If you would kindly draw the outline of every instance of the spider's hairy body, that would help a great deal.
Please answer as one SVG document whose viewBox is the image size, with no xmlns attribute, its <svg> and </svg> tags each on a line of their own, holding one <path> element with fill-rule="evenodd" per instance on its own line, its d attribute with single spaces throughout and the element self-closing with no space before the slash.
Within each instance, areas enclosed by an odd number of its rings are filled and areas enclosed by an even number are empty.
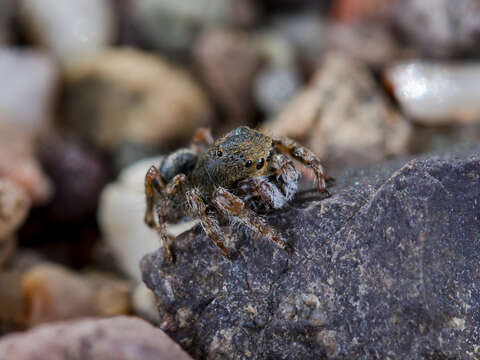
<svg viewBox="0 0 480 360">
<path fill-rule="evenodd" d="M 239 127 L 214 142 L 208 130 L 202 129 L 197 132 L 191 149 L 181 149 L 167 156 L 158 168 L 152 166 L 146 175 L 145 186 L 147 205 L 145 220 L 149 226 L 156 229 L 163 241 L 166 257 L 172 260 L 165 228 L 165 222 L 177 221 L 186 216 L 197 217 L 206 233 L 228 257 L 229 251 L 224 244 L 224 236 L 218 221 L 224 219 L 243 224 L 255 232 L 275 242 L 279 247 L 288 250 L 289 246 L 276 231 L 267 225 L 255 212 L 259 208 L 282 208 L 296 193 L 299 174 L 288 155 L 311 167 L 316 174 L 319 190 L 326 192 L 326 182 L 327 176 L 318 158 L 310 151 L 287 138 L 273 138 L 247 127 Z M 157 214 L 157 222 L 154 216 L 155 207 Z"/>
</svg>

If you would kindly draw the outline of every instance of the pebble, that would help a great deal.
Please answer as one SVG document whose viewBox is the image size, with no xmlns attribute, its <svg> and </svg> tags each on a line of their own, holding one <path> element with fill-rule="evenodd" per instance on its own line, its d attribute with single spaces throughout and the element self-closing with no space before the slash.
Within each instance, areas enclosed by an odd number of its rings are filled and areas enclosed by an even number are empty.
<svg viewBox="0 0 480 360">
<path fill-rule="evenodd" d="M 170 54 L 185 53 L 191 48 L 199 34 L 204 30 L 208 28 L 228 27 L 238 25 L 246 26 L 256 21 L 258 16 L 255 2 L 248 0 L 185 0 L 181 1 L 171 0 L 137 0 L 132 2 L 132 11 L 136 16 L 136 24 L 148 43 L 157 49 Z"/>
<path fill-rule="evenodd" d="M 329 164 L 335 167 L 373 163 L 392 155 L 399 155 L 407 153 L 412 126 L 390 106 L 364 65 L 339 53 L 330 53 L 325 56 L 322 66 L 315 73 L 312 83 L 303 90 L 271 121 L 264 125 L 264 130 L 277 135 L 288 136 L 303 142 Z"/>
<path fill-rule="evenodd" d="M 19 5 L 19 15 L 28 35 L 31 39 L 53 52 L 57 58 L 62 64 L 67 65 L 80 61 L 93 55 L 103 49 L 113 41 L 115 37 L 114 16 L 110 2 L 106 0 L 67 0 L 63 1 L 49 0 L 20 0 Z"/>
<path fill-rule="evenodd" d="M 445 63 L 422 61 L 413 61 L 396 64 L 387 68 L 384 74 L 387 85 L 393 92 L 405 113 L 417 123 L 425 125 L 433 125 L 480 122 L 480 103 L 477 96 L 480 91 L 480 63 Z"/>
<path fill-rule="evenodd" d="M 14 183 L 4 177 L 0 176 L 0 270 L 5 262 L 15 250 L 16 246 L 16 231 L 24 222 L 30 209 L 31 202 L 24 190 Z"/>
<path fill-rule="evenodd" d="M 194 52 L 195 62 L 203 80 L 213 97 L 226 115 L 227 122 L 234 125 L 253 123 L 252 119 L 253 113 L 252 84 L 260 66 L 261 60 L 252 43 L 244 33 L 215 30 L 202 35 L 196 44 Z"/>
<path fill-rule="evenodd" d="M 270 116 L 277 114 L 294 96 L 300 87 L 301 83 L 300 75 L 295 67 L 279 66 L 273 66 L 262 69 L 255 79 L 254 86 L 254 94 L 256 102 L 263 111 Z"/>
<path fill-rule="evenodd" d="M 39 360 L 53 360 L 78 359 L 101 360 L 109 359 L 122 360 L 169 360 L 173 359 L 182 360 L 192 360 L 189 356 L 172 340 L 161 330 L 152 326 L 145 321 L 134 317 L 118 316 L 113 318 L 103 319 L 88 318 L 80 320 L 60 322 L 39 326 L 27 332 L 11 334 L 0 339 L 0 359 Z"/>
<path fill-rule="evenodd" d="M 76 135 L 81 137 L 104 149 L 112 151 L 124 144 L 130 143 L 147 146 L 154 146 L 166 148 L 178 145 L 178 142 L 189 140 L 197 127 L 209 125 L 212 114 L 209 104 L 203 92 L 186 71 L 168 63 L 160 57 L 131 49 L 122 48 L 105 52 L 94 60 L 71 69 L 67 86 L 65 107 L 66 111 L 65 120 L 67 128 Z"/>
<path fill-rule="evenodd" d="M 145 211 L 144 181 L 146 172 L 151 165 L 159 165 L 162 157 L 155 157 L 141 160 L 123 170 L 120 174 L 118 180 L 106 186 L 101 194 L 98 215 L 99 224 L 105 240 L 112 250 L 121 268 L 130 278 L 138 283 L 141 282 L 139 263 L 144 255 L 153 251 L 160 247 L 160 241 L 157 233 L 146 226 L 143 220 Z M 175 236 L 187 230 L 193 226 L 193 222 L 166 226 L 170 235 Z"/>
<path fill-rule="evenodd" d="M 16 230 L 25 220 L 30 208 L 31 203 L 26 193 L 17 185 L 3 177 L 0 177 L 0 242 L 5 239 L 14 234 Z"/>
<path fill-rule="evenodd" d="M 72 271 L 59 265 L 47 263 L 42 263 L 32 268 L 22 275 L 22 287 L 26 305 L 26 324 L 31 327 L 42 323 L 88 316 L 110 316 L 128 313 L 130 309 L 129 284 L 123 281 L 106 275 L 91 274 L 83 275 Z"/>
<path fill-rule="evenodd" d="M 329 51 L 341 51 L 351 57 L 365 63 L 373 68 L 380 69 L 389 64 L 400 59 L 410 56 L 412 51 L 399 44 L 387 23 L 371 21 L 369 22 L 360 22 L 346 23 L 332 22 L 326 25 L 325 48 Z"/>
<path fill-rule="evenodd" d="M 454 2 L 447 0 L 425 0 L 421 1 L 411 0 L 398 0 L 395 9 L 393 18 L 398 29 L 406 39 L 426 56 L 438 58 L 448 58 L 463 55 L 479 55 L 480 38 L 478 34 L 480 23 L 480 8 L 478 0 L 459 0 Z"/>
<path fill-rule="evenodd" d="M 1 2 L 0 23 L 0 45 L 7 44 L 11 41 L 12 34 L 11 33 L 11 23 L 13 18 L 14 12 L 14 8 L 15 4 L 14 0 L 4 0 Z"/>
<path fill-rule="evenodd" d="M 51 127 L 55 97 L 58 83 L 58 71 L 52 59 L 46 53 L 35 50 L 28 50 L 6 47 L 0 47 L 0 76 L 2 83 L 9 85 L 0 87 L 0 122 L 9 121 L 18 129 L 34 134 L 47 130 Z"/>
</svg>

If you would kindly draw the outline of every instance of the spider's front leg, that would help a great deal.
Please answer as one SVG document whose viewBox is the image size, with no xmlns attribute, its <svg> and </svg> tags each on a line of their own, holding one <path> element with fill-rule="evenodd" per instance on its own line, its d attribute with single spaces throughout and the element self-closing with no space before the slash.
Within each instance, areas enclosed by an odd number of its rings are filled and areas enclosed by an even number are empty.
<svg viewBox="0 0 480 360">
<path fill-rule="evenodd" d="M 313 152 L 306 148 L 300 145 L 291 139 L 284 137 L 273 137 L 273 143 L 274 147 L 279 151 L 283 153 L 288 154 L 305 165 L 311 167 L 315 174 L 317 182 L 318 191 L 329 194 L 328 193 L 326 182 L 329 178 L 326 172 L 319 159 Z"/>
<path fill-rule="evenodd" d="M 155 223 L 154 213 L 154 199 L 156 193 L 162 196 L 165 188 L 165 183 L 159 171 L 155 166 L 151 166 L 146 175 L 145 180 L 146 210 L 144 219 L 146 224 L 157 232 L 161 240 L 164 250 L 166 259 L 171 262 L 173 259 L 169 244 L 169 238 L 166 229 L 165 221 L 166 213 L 168 207 L 166 203 L 161 204 L 158 210 L 158 224 Z"/>
<path fill-rule="evenodd" d="M 241 199 L 223 188 L 218 188 L 213 195 L 213 201 L 218 210 L 220 210 L 226 217 L 233 217 L 237 219 L 242 223 L 255 232 L 258 232 L 266 238 L 276 243 L 281 248 L 288 251 L 292 251 L 291 246 L 283 240 L 281 236 L 273 229 L 266 224 L 261 217 L 260 217 L 247 208 Z"/>
<path fill-rule="evenodd" d="M 207 235 L 216 245 L 223 253 L 226 257 L 230 259 L 231 257 L 229 250 L 225 247 L 224 242 L 224 236 L 217 219 L 207 213 L 207 207 L 205 203 L 200 194 L 199 190 L 194 188 L 186 191 L 186 198 L 189 205 L 190 209 L 194 216 L 198 217 L 200 221 L 202 227 Z"/>
</svg>

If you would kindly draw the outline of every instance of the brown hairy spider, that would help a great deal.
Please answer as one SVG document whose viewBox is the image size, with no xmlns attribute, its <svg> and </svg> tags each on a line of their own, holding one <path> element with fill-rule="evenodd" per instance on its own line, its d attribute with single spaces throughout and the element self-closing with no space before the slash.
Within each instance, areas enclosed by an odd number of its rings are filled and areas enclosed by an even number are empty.
<svg viewBox="0 0 480 360">
<path fill-rule="evenodd" d="M 166 260 L 172 260 L 165 222 L 177 222 L 186 216 L 198 218 L 206 234 L 229 259 L 231 254 L 224 244 L 224 237 L 219 221 L 224 219 L 240 223 L 266 238 L 275 242 L 281 249 L 292 250 L 279 233 L 272 228 L 256 213 L 256 209 L 280 209 L 296 194 L 299 177 L 299 173 L 288 155 L 313 169 L 315 173 L 319 192 L 326 192 L 326 181 L 328 177 L 317 156 L 304 147 L 285 137 L 270 137 L 247 127 L 239 127 L 214 142 L 209 131 L 205 129 L 198 130 L 194 137 L 192 147 L 176 151 L 165 158 L 158 167 L 151 166 L 145 177 L 145 190 L 147 206 L 145 217 L 146 224 L 157 231 L 163 243 Z M 155 221 L 154 209 L 158 215 Z"/>
</svg>

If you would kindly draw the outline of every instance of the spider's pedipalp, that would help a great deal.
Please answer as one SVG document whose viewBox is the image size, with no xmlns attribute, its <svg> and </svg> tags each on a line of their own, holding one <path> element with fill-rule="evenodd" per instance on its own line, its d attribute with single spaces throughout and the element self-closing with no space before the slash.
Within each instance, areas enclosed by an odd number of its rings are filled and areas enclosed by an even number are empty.
<svg viewBox="0 0 480 360">
<path fill-rule="evenodd" d="M 285 195 L 287 200 L 291 200 L 297 192 L 300 175 L 298 171 L 295 167 L 292 160 L 282 154 L 275 154 L 272 159 L 272 167 L 275 173 L 278 184 Z"/>
<path fill-rule="evenodd" d="M 320 192 L 328 193 L 327 188 L 326 180 L 329 178 L 324 168 L 319 159 L 313 152 L 306 148 L 300 145 L 293 140 L 285 137 L 273 137 L 273 143 L 274 147 L 279 151 L 283 153 L 288 154 L 305 165 L 310 167 L 314 172 L 316 176 L 317 186 Z"/>
<path fill-rule="evenodd" d="M 273 229 L 266 224 L 262 218 L 246 207 L 244 203 L 240 198 L 223 188 L 218 188 L 213 195 L 213 199 L 212 200 L 217 209 L 227 217 L 233 217 L 252 230 L 259 233 L 266 238 L 276 243 L 281 248 L 288 251 L 292 250 L 291 246 L 283 240 L 281 236 Z"/>
<path fill-rule="evenodd" d="M 239 186 L 238 192 L 241 197 L 244 201 L 247 201 L 251 198 L 258 198 L 271 208 L 275 209 L 279 209 L 283 207 L 288 201 L 287 197 L 281 191 L 276 184 L 272 183 L 267 177 L 258 177 L 243 181 Z"/>
</svg>

